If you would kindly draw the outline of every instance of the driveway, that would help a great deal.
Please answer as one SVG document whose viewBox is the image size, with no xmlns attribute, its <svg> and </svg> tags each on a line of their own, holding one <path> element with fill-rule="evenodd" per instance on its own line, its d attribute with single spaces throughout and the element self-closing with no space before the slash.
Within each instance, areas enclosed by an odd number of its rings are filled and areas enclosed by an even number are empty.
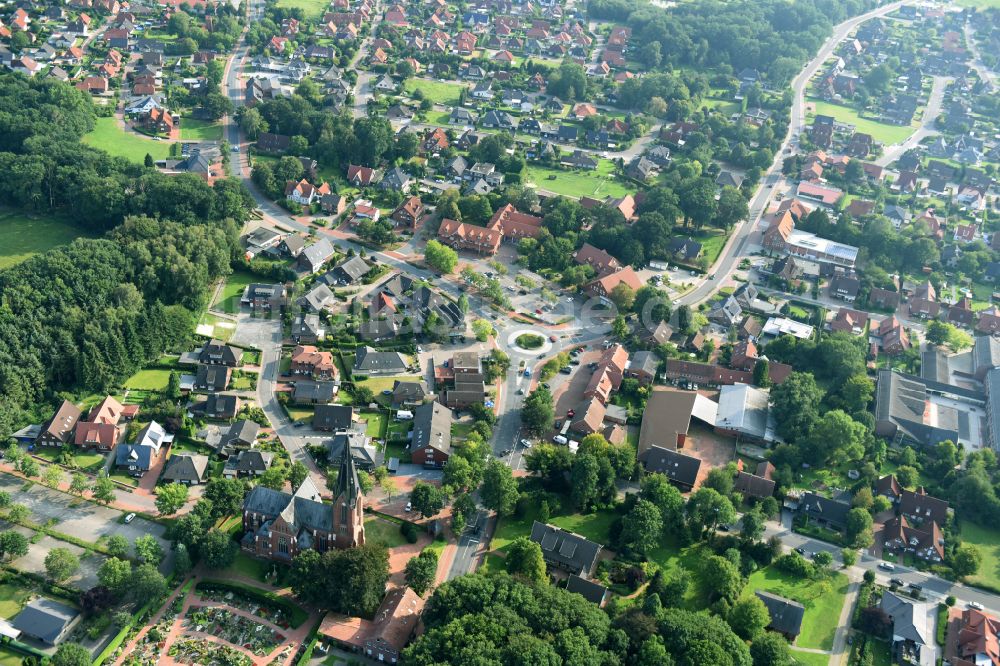
<svg viewBox="0 0 1000 666">
<path fill-rule="evenodd" d="M 171 543 L 165 539 L 165 526 L 137 517 L 129 525 L 119 522 L 123 512 L 71 496 L 35 483 L 25 491 L 23 480 L 5 473 L 0 473 L 0 489 L 9 493 L 13 502 L 26 505 L 31 512 L 30 519 L 36 523 L 43 524 L 50 521 L 56 531 L 92 543 L 103 537 L 119 534 L 123 536 L 131 543 L 138 537 L 148 534 L 156 536 L 167 555 L 160 567 L 162 572 L 170 572 L 173 566 L 173 553 L 170 549 Z"/>
</svg>

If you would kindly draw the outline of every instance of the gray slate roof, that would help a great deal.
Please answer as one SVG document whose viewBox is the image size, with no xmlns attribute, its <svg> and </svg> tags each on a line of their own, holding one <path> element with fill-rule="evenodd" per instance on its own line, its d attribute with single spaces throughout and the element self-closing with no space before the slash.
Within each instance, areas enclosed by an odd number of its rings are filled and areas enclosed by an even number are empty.
<svg viewBox="0 0 1000 666">
<path fill-rule="evenodd" d="M 546 562 L 569 570 L 573 573 L 583 576 L 589 576 L 594 568 L 603 545 L 591 541 L 579 535 L 564 530 L 555 526 L 534 521 L 530 538 L 541 546 L 543 556 Z"/>
<path fill-rule="evenodd" d="M 420 405 L 414 411 L 411 451 L 415 452 L 430 447 L 445 453 L 449 453 L 451 448 L 451 427 L 453 419 L 453 415 L 451 410 L 437 402 Z"/>
<path fill-rule="evenodd" d="M 174 455 L 169 458 L 161 478 L 166 481 L 199 483 L 204 480 L 208 464 L 208 457 L 203 455 L 184 454 L 180 455 Z"/>
<path fill-rule="evenodd" d="M 45 598 L 37 598 L 27 604 L 11 623 L 13 627 L 28 635 L 50 644 L 54 643 L 63 631 L 79 614 L 77 610 L 64 604 Z"/>
</svg>

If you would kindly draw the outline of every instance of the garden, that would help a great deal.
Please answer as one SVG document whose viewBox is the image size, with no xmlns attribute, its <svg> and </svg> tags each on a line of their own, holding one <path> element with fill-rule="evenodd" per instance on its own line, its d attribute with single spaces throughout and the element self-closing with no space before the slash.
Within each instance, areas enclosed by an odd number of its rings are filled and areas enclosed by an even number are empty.
<svg viewBox="0 0 1000 666">
<path fill-rule="evenodd" d="M 244 616 L 233 612 L 227 608 L 209 607 L 190 607 L 183 626 L 199 633 L 206 633 L 217 637 L 231 644 L 240 646 L 258 656 L 266 656 L 275 650 L 285 639 L 284 635 Z"/>
<path fill-rule="evenodd" d="M 799 577 L 779 570 L 773 565 L 752 573 L 744 590 L 744 596 L 752 594 L 757 590 L 762 590 L 797 601 L 806 607 L 802 622 L 801 631 L 796 641 L 798 647 L 828 650 L 832 649 L 834 637 L 845 601 L 848 584 L 847 576 L 831 571 L 827 577 Z"/>
<path fill-rule="evenodd" d="M 187 664 L 203 664 L 216 663 L 228 666 L 253 666 L 253 660 L 241 652 L 224 645 L 199 639 L 185 637 L 176 641 L 170 648 L 167 653 L 176 663 Z"/>
<path fill-rule="evenodd" d="M 627 187 L 616 180 L 613 174 L 614 164 L 608 160 L 601 160 L 597 169 L 592 171 L 572 171 L 542 166 L 537 164 L 530 164 L 526 167 L 523 177 L 526 184 L 560 195 L 580 198 L 586 196 L 597 198 L 625 196 L 628 192 Z"/>
</svg>

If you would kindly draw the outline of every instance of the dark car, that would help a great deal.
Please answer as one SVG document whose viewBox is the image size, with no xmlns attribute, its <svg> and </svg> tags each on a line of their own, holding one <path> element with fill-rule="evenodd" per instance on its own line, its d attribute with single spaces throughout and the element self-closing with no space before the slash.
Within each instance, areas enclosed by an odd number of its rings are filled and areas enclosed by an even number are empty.
<svg viewBox="0 0 1000 666">
<path fill-rule="evenodd" d="M 565 366 L 561 368 L 559 372 L 563 374 L 568 375 L 572 373 L 572 368 L 569 366 Z"/>
<path fill-rule="evenodd" d="M 793 550 L 800 555 L 805 555 L 806 552 L 804 548 L 800 547 L 797 547 Z"/>
<path fill-rule="evenodd" d="M 891 578 L 890 580 L 890 584 L 896 586 L 900 587 L 905 585 L 905 582 L 900 578 Z"/>
</svg>

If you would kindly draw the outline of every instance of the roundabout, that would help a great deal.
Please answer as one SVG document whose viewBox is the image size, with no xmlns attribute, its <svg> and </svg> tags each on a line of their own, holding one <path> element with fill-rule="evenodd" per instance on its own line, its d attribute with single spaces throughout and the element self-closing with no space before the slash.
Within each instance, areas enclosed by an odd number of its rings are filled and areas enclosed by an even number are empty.
<svg viewBox="0 0 1000 666">
<path fill-rule="evenodd" d="M 538 331 L 529 329 L 521 329 L 510 332 L 507 336 L 507 346 L 510 352 L 518 353 L 527 355 L 538 356 L 542 355 L 548 352 L 552 349 L 553 345 L 547 337 Z"/>
</svg>

